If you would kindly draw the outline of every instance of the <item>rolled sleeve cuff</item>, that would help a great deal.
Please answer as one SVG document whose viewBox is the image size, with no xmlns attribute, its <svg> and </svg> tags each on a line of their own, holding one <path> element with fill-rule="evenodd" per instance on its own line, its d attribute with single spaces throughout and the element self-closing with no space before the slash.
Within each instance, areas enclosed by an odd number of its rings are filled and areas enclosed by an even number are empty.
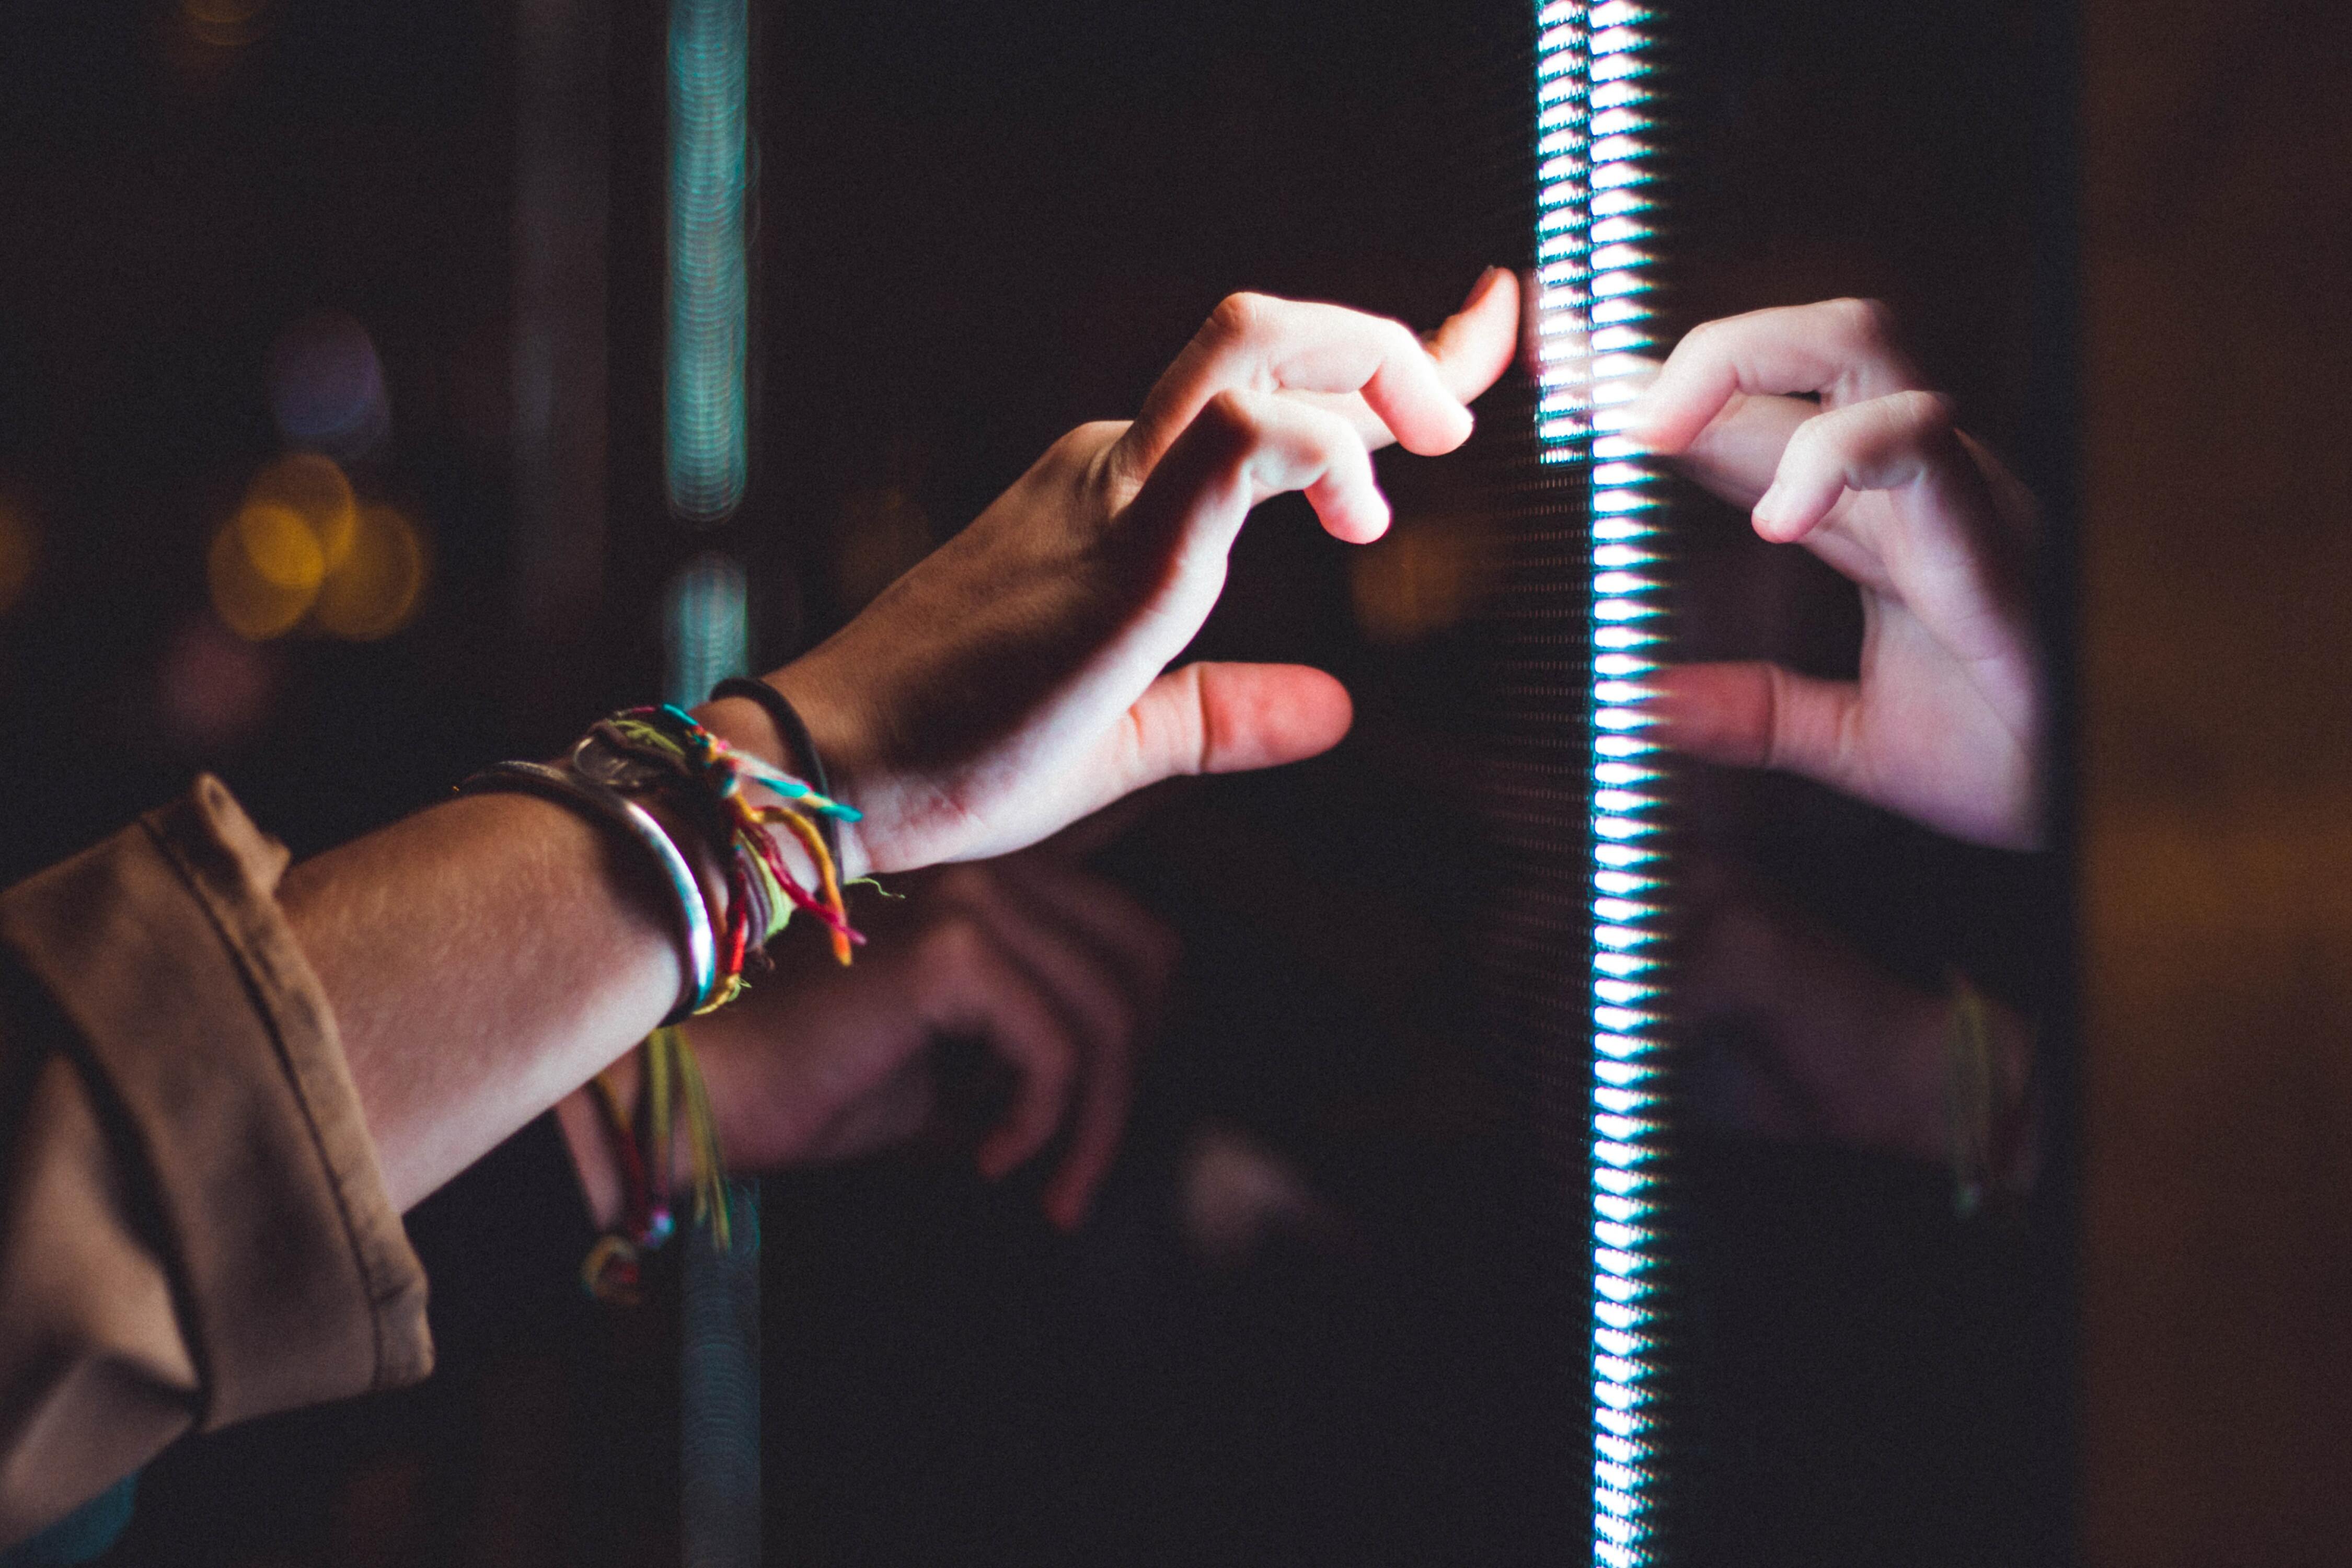
<svg viewBox="0 0 2352 1568">
<path fill-rule="evenodd" d="M 204 1396 L 199 1423 L 208 1429 L 280 1410 L 413 1383 L 431 1371 L 425 1276 L 386 1194 L 327 1001 L 274 898 L 288 852 L 256 828 L 217 779 L 203 776 L 187 796 L 92 849 L 13 889 L 0 904 L 0 930 L 69 1020 L 146 1165 Z"/>
</svg>

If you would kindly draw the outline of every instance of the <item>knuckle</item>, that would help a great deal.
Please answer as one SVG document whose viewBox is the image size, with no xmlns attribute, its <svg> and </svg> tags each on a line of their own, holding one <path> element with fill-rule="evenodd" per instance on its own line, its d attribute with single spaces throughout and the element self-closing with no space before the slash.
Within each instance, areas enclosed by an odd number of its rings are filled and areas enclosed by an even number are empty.
<svg viewBox="0 0 2352 1568">
<path fill-rule="evenodd" d="M 1935 391 L 1916 390 L 1890 395 L 1889 400 L 1901 425 L 1915 437 L 1924 439 L 1935 439 L 1950 436 L 1957 430 L 1957 406 L 1949 396 Z"/>
<path fill-rule="evenodd" d="M 1405 322 L 1391 318 L 1377 318 L 1376 330 L 1381 341 L 1384 357 L 1408 361 L 1424 356 L 1425 353 L 1422 341 Z"/>
<path fill-rule="evenodd" d="M 1055 465 L 1082 466 L 1094 460 L 1098 454 L 1123 436 L 1128 426 L 1123 421 L 1096 421 L 1081 425 L 1066 432 L 1054 442 L 1045 454 L 1045 461 Z"/>
<path fill-rule="evenodd" d="M 1895 345 L 1900 331 L 1892 309 L 1877 299 L 1847 297 L 1828 302 L 1827 307 L 1841 335 L 1859 347 L 1884 348 Z"/>
<path fill-rule="evenodd" d="M 1227 296 L 1213 310 L 1202 331 L 1202 336 L 1222 342 L 1247 341 L 1270 330 L 1276 302 L 1268 295 L 1243 290 Z"/>
<path fill-rule="evenodd" d="M 1805 465 L 1844 455 L 1860 437 L 1854 419 L 1839 417 L 1849 410 L 1840 410 L 1828 413 L 1815 414 L 1805 418 L 1791 434 L 1784 449 L 1780 468 L 1785 471 L 1793 465 Z"/>
<path fill-rule="evenodd" d="M 1259 413 L 1248 395 L 1230 387 L 1215 393 L 1203 406 L 1194 422 L 1205 434 L 1219 440 L 1227 448 L 1242 447 L 1255 438 L 1262 423 Z"/>
</svg>

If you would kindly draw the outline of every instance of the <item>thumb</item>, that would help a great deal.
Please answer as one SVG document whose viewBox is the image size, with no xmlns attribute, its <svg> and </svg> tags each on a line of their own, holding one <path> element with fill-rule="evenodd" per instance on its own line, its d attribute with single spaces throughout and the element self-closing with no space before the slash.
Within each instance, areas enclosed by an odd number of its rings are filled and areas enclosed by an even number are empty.
<svg viewBox="0 0 2352 1568">
<path fill-rule="evenodd" d="M 1685 754 L 1723 764 L 1789 771 L 1850 792 L 1856 787 L 1857 759 L 1852 743 L 1853 721 L 1858 711 L 1859 688 L 1852 683 L 1808 678 L 1768 662 L 1737 662 L 1678 666 L 1649 678 L 1657 693 L 1658 740 Z"/>
<path fill-rule="evenodd" d="M 1100 805 L 1171 776 L 1248 771 L 1302 760 L 1328 751 L 1344 737 L 1352 721 L 1352 701 L 1338 679 L 1318 669 L 1296 665 L 1202 662 L 1167 671 L 1155 679 L 1106 741 L 1107 752 L 1095 773 L 1107 784 Z"/>
</svg>

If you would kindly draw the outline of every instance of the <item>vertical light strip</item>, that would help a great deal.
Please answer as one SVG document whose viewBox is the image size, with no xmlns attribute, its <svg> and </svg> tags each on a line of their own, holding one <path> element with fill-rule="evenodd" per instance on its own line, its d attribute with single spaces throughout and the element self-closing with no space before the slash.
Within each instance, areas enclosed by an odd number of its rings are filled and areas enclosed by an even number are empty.
<svg viewBox="0 0 2352 1568">
<path fill-rule="evenodd" d="M 750 672 L 748 585 L 743 566 L 727 555 L 709 552 L 688 563 L 672 580 L 664 606 L 667 661 L 667 700 L 685 709 L 701 703 L 720 680 Z"/>
<path fill-rule="evenodd" d="M 743 501 L 749 477 L 750 275 L 746 216 L 751 171 L 749 92 L 751 68 L 749 0 L 670 0 L 668 46 L 668 256 L 665 423 L 666 489 L 672 516 L 690 526 L 711 526 L 730 517 Z M 684 1238 L 680 1405 L 682 1557 L 688 1568 L 757 1568 L 761 1545 L 759 1201 L 756 1184 L 727 1184 L 734 1247 L 721 1254 L 699 1230 Z M 724 555 L 705 555 L 688 563 L 673 582 L 666 601 L 669 696 L 683 707 L 700 702 L 719 679 L 749 670 L 750 652 L 744 570 Z"/>
<path fill-rule="evenodd" d="M 667 390 L 667 484 L 670 505 L 679 518 L 701 525 L 723 521 L 741 502 L 748 480 L 749 284 L 745 216 L 750 159 L 748 103 L 750 55 L 748 0 L 671 0 L 668 47 L 670 167 Z"/>
<path fill-rule="evenodd" d="M 1652 844 L 1660 805 L 1644 679 L 1654 670 L 1662 585 L 1653 574 L 1658 508 L 1654 472 L 1622 434 L 1622 406 L 1636 393 L 1652 340 L 1652 88 L 1654 8 L 1623 0 L 1539 2 L 1538 72 L 1539 438 L 1544 460 L 1591 462 L 1591 1156 L 1593 1470 L 1592 1561 L 1614 1568 L 1657 1561 L 1659 1311 L 1653 1297 L 1659 1257 L 1656 1224 L 1662 1133 L 1657 960 L 1663 858 Z"/>
<path fill-rule="evenodd" d="M 756 1183 L 727 1182 L 732 1237 L 730 1250 L 719 1252 L 706 1229 L 692 1226 L 679 1243 L 683 1250 L 680 1365 L 681 1547 L 685 1568 L 757 1568 L 761 1548 L 760 1203 Z M 738 561 L 711 552 L 689 561 L 669 583 L 664 600 L 667 698 L 682 708 L 700 703 L 719 679 L 749 672 L 751 662 L 746 574 Z"/>
</svg>

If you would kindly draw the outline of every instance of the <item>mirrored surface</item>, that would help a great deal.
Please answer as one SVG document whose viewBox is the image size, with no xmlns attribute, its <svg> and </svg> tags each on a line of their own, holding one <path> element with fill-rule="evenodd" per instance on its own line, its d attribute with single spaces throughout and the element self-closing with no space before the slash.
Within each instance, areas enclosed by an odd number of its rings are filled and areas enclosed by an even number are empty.
<svg viewBox="0 0 2352 1568">
<path fill-rule="evenodd" d="M 0 111 L 13 236 L 0 277 L 0 510 L 38 539 L 38 563 L 0 628 L 0 679 L 20 711 L 79 714 L 70 767 L 31 747 L 6 760 L 18 871 L 55 860 L 210 768 L 304 853 L 424 805 L 488 758 L 557 748 L 587 714 L 730 662 L 678 636 L 688 605 L 763 667 L 808 646 L 965 523 L 1075 423 L 1125 416 L 1221 297 L 1248 288 L 1437 321 L 1487 265 L 1537 262 L 1537 5 L 1480 0 L 747 6 L 745 235 L 742 449 L 718 461 L 719 521 L 672 467 L 670 6 L 546 1 L 190 5 L 12 16 Z M 936 1111 L 910 1147 L 771 1179 L 763 1215 L 763 1542 L 772 1563 L 1549 1563 L 1589 1561 L 1594 1537 L 1591 476 L 1540 458 L 1537 390 L 1517 371 L 1487 395 L 1464 453 L 1379 459 L 1397 521 L 1379 545 L 1341 547 L 1288 500 L 1254 520 L 1195 657 L 1311 661 L 1349 684 L 1356 729 L 1326 760 L 1163 792 L 1083 847 L 1083 867 L 1171 931 L 1183 956 L 1136 1070 L 1118 1160 L 1074 1232 L 1041 1212 L 1058 1151 L 994 1184 L 971 1157 L 1007 1087 L 982 1041 L 940 1040 Z M 2054 858 L 1971 848 L 1786 775 L 1673 764 L 1660 791 L 1671 1100 L 1662 1122 L 1656 1552 L 1689 1563 L 2027 1563 L 2063 1555 L 2072 1372 L 2067 906 Z M 2063 43 L 2046 6 L 1688 0 L 1655 10 L 1657 350 L 1705 319 L 1845 294 L 1887 300 L 1931 380 L 2051 503 L 2042 588 L 2062 669 L 2068 451 Z M 678 1555 L 678 1318 L 583 1317 L 568 1231 L 502 1222 L 574 1203 L 561 1148 L 512 1144 L 415 1222 L 434 1269 L 444 1376 L 411 1400 L 314 1413 L 187 1445 L 149 1473 L 126 1563 L 463 1559 L 653 1562 Z M 430 576 L 383 636 L 242 641 L 214 623 L 202 552 L 257 472 L 321 430 L 429 547 Z M 1691 487 L 1663 482 L 1667 658 L 1772 658 L 1821 676 L 1851 668 L 1861 627 L 1851 586 Z M 374 401 L 346 429 L 272 400 L 285 367 L 361 343 Z M 1981 1099 L 2000 1147 L 1954 1170 L 1954 1105 Z"/>
<path fill-rule="evenodd" d="M 1095 860 L 1181 932 L 1185 976 L 1144 1077 L 1126 1154 L 1091 1225 L 1066 1241 L 1036 1225 L 1023 1182 L 974 1188 L 952 1158 L 771 1184 L 769 1486 L 772 1549 L 813 1560 L 1515 1562 L 1581 1561 L 1591 1542 L 1587 475 L 1538 460 L 1534 389 L 1516 374 L 1485 401 L 1474 447 L 1444 462 L 1382 457 L 1398 522 L 1389 541 L 1350 552 L 1282 502 L 1255 519 L 1198 657 L 1302 659 L 1339 672 L 1358 700 L 1356 732 L 1324 762 L 1172 793 Z M 1239 287 L 1345 301 L 1432 323 L 1488 261 L 1534 261 L 1533 17 L 1514 6 L 1181 8 L 1110 19 L 1049 5 L 982 21 L 913 5 L 875 19 L 780 17 L 766 34 L 767 489 L 798 591 L 765 612 L 817 632 L 982 507 L 1060 427 L 1126 412 L 1215 300 Z M 1671 1024 L 1658 1552 L 1688 1562 L 2042 1561 L 2065 1541 L 2069 1377 L 2063 881 L 2052 857 L 1976 849 L 1786 775 L 1675 765 L 1666 786 Z M 1885 299 L 1968 427 L 2063 497 L 2063 224 L 2051 225 L 2048 22 L 2031 7 L 1690 6 L 1661 13 L 1658 351 L 1706 318 L 1845 294 Z M 1666 486 L 1668 658 L 1770 658 L 1825 677 L 1852 669 L 1861 626 L 1853 587 L 1806 552 L 1763 543 L 1730 507 Z M 1986 1100 L 1998 1149 L 1954 1165 L 1955 1095 Z"/>
</svg>

